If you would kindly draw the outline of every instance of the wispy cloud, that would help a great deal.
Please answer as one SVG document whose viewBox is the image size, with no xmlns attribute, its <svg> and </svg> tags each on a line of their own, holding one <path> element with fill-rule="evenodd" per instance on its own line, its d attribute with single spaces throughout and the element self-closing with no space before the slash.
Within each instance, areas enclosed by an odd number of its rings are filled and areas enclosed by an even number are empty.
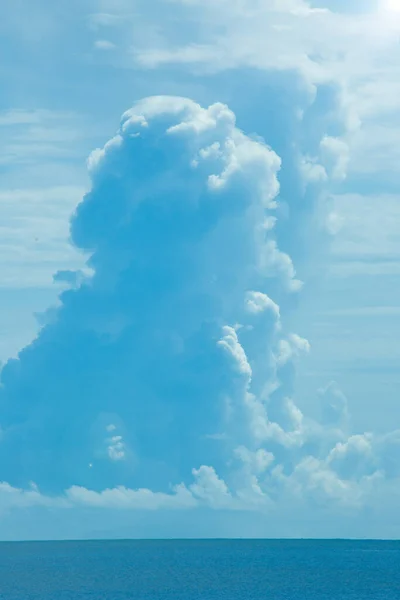
<svg viewBox="0 0 400 600">
<path fill-rule="evenodd" d="M 95 44 L 95 48 L 99 50 L 105 50 L 107 51 L 115 49 L 115 47 L 116 47 L 114 43 L 108 40 L 96 40 L 94 46 Z"/>
<path fill-rule="evenodd" d="M 69 218 L 84 192 L 84 188 L 71 186 L 64 186 L 56 188 L 0 190 L 0 212 L 2 216 L 2 223 L 0 227 L 1 239 L 0 243 L 1 253 L 0 264 L 1 268 L 0 287 L 47 287 L 52 285 L 54 272 L 63 268 L 77 267 L 83 264 L 83 257 L 69 244 Z"/>
<path fill-rule="evenodd" d="M 12 109 L 0 113 L 1 143 L 1 155 L 0 164 L 4 166 L 13 166 L 17 165 L 19 169 L 25 165 L 49 163 L 56 163 L 57 160 L 70 161 L 81 157 L 82 150 L 80 145 L 87 135 L 87 127 L 82 128 L 79 116 L 73 113 L 60 111 Z"/>
</svg>

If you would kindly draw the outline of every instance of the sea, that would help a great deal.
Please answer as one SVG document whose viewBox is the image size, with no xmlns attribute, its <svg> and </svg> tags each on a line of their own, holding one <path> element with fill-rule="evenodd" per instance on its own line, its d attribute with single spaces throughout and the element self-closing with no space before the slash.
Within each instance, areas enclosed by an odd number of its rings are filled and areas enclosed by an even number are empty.
<svg viewBox="0 0 400 600">
<path fill-rule="evenodd" d="M 109 541 L 0 543 L 0 599 L 6 600 L 287 600 L 400 600 L 400 542 L 371 541 L 211 540 L 177 540 L 153 541 Z"/>
</svg>

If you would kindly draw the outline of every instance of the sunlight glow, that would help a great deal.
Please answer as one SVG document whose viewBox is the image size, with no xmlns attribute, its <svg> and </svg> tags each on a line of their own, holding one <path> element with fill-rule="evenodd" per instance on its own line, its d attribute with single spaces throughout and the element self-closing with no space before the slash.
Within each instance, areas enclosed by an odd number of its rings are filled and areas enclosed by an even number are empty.
<svg viewBox="0 0 400 600">
<path fill-rule="evenodd" d="M 400 12 L 400 0 L 383 0 L 383 5 L 385 10 L 390 11 L 396 12 Z"/>
</svg>

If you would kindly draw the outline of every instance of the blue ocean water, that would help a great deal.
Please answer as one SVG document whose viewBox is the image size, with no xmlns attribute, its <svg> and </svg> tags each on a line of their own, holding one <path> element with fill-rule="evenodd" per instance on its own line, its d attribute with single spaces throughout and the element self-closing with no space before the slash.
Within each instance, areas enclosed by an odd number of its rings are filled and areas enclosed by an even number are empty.
<svg viewBox="0 0 400 600">
<path fill-rule="evenodd" d="M 0 599 L 5 600 L 128 600 L 323 600 L 400 600 L 400 542 L 339 541 L 263 541 L 259 540 L 205 541 L 100 541 L 78 542 L 0 543 Z"/>
</svg>

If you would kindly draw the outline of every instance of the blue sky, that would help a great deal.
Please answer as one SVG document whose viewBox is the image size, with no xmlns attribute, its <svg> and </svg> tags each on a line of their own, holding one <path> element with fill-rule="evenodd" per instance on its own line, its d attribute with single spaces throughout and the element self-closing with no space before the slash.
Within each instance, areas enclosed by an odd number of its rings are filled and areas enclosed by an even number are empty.
<svg viewBox="0 0 400 600">
<path fill-rule="evenodd" d="M 2 83 L 0 106 L 0 362 L 0 538 L 258 536 L 267 537 L 399 537 L 397 508 L 400 485 L 399 333 L 400 209 L 398 204 L 399 74 L 400 2 L 273 0 L 78 0 L 57 2 L 18 0 L 5 9 L 1 23 Z"/>
</svg>

